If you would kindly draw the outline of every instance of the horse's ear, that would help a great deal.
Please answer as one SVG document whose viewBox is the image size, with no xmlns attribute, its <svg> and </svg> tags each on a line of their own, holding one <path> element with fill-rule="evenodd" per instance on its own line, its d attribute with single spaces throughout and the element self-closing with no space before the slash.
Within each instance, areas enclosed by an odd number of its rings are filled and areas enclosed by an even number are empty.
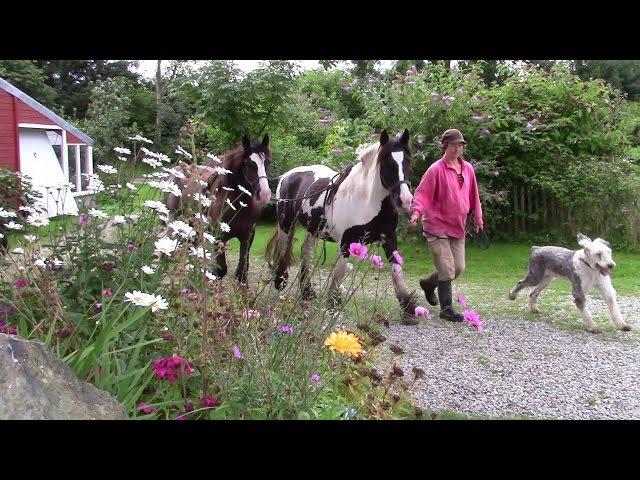
<svg viewBox="0 0 640 480">
<path fill-rule="evenodd" d="M 405 129 L 400 140 L 403 145 L 408 146 L 409 144 L 410 134 L 408 129 Z"/>
<path fill-rule="evenodd" d="M 250 140 L 247 134 L 245 134 L 242 139 L 242 145 L 245 150 L 250 150 Z"/>
<path fill-rule="evenodd" d="M 389 136 L 386 129 L 384 129 L 381 134 L 380 137 L 380 145 L 382 146 L 388 143 L 389 139 Z"/>
<path fill-rule="evenodd" d="M 268 134 L 265 134 L 262 141 L 262 145 L 264 148 L 268 148 L 270 140 Z"/>
</svg>

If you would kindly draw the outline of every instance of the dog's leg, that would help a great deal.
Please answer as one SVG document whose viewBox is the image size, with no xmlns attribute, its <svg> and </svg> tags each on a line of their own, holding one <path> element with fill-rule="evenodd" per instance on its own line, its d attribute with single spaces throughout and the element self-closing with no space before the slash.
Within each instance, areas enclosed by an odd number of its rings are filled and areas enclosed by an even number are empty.
<svg viewBox="0 0 640 480">
<path fill-rule="evenodd" d="M 535 286 L 539 284 L 542 280 L 545 274 L 545 268 L 542 264 L 541 266 L 538 261 L 531 259 L 529 267 L 529 272 L 525 278 L 517 282 L 516 286 L 510 291 L 508 298 L 514 301 L 519 291 L 528 286 Z"/>
<path fill-rule="evenodd" d="M 547 274 L 543 278 L 539 285 L 530 293 L 530 308 L 533 313 L 541 313 L 538 307 L 537 302 L 538 298 L 540 294 L 550 283 L 555 277 Z"/>
<path fill-rule="evenodd" d="M 582 288 L 581 284 L 572 281 L 573 289 L 572 293 L 576 307 L 580 310 L 584 324 L 587 330 L 588 331 L 595 334 L 600 333 L 600 329 L 596 326 L 588 309 L 586 306 L 586 298 Z"/>
<path fill-rule="evenodd" d="M 599 289 L 607 305 L 612 319 L 615 325 L 622 331 L 631 331 L 631 326 L 624 322 L 623 318 L 617 303 L 616 293 L 611 282 L 610 277 L 607 276 L 602 278 L 599 287 Z"/>
</svg>

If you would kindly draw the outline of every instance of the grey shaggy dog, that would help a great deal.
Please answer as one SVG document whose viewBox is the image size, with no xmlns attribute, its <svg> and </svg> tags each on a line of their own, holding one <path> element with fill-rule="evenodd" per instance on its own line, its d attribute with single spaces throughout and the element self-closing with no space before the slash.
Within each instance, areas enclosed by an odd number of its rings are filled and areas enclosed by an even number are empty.
<svg viewBox="0 0 640 480">
<path fill-rule="evenodd" d="M 630 331 L 631 327 L 623 319 L 616 300 L 616 293 L 612 284 L 610 275 L 611 271 L 616 265 L 613 260 L 610 245 L 606 240 L 599 238 L 592 240 L 581 233 L 577 236 L 578 244 L 584 248 L 576 251 L 554 246 L 533 247 L 527 276 L 518 282 L 509 294 L 509 299 L 514 300 L 521 289 L 527 287 L 536 287 L 530 294 L 530 307 L 532 312 L 540 313 L 537 304 L 537 300 L 540 294 L 557 275 L 569 280 L 573 287 L 572 292 L 575 304 L 580 311 L 587 331 L 600 334 L 600 330 L 595 324 L 589 311 L 586 306 L 586 296 L 593 287 L 598 289 L 607 305 L 612 319 L 616 326 L 623 331 Z"/>
</svg>

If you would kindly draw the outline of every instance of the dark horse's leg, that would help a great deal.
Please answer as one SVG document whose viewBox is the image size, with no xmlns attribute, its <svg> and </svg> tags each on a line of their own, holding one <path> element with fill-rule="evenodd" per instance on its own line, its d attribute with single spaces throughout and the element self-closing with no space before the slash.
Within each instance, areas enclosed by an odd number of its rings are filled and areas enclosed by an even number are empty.
<svg viewBox="0 0 640 480">
<path fill-rule="evenodd" d="M 309 277 L 309 265 L 312 259 L 313 254 L 315 250 L 315 246 L 318 238 L 309 233 L 308 232 L 302 246 L 302 262 L 300 270 L 300 284 L 303 298 L 306 300 L 314 299 L 316 296 L 311 283 L 311 279 Z"/>
<path fill-rule="evenodd" d="M 225 250 L 226 246 L 226 242 L 230 239 L 224 238 L 216 245 L 216 252 L 215 257 L 217 265 L 216 271 L 215 275 L 221 280 L 227 273 L 227 266 Z M 223 244 L 224 248 L 221 247 Z"/>
<path fill-rule="evenodd" d="M 235 275 L 238 281 L 242 284 L 247 284 L 247 277 L 249 265 L 249 252 L 254 239 L 255 233 L 255 227 L 247 233 L 245 237 L 240 239 L 240 249 L 239 260 Z"/>
<path fill-rule="evenodd" d="M 382 239 L 382 245 L 388 261 L 392 267 L 392 279 L 395 292 L 398 300 L 404 312 L 405 316 L 414 316 L 416 304 L 415 303 L 415 297 L 408 289 L 404 280 L 404 276 L 402 268 L 393 256 L 393 252 L 397 250 L 397 236 L 395 231 L 384 235 Z"/>
</svg>

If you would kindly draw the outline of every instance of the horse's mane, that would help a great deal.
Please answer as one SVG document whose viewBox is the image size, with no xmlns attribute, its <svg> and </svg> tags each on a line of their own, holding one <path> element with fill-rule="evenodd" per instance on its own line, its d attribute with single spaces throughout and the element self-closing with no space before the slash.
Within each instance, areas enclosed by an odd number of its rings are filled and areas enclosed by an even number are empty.
<svg viewBox="0 0 640 480">
<path fill-rule="evenodd" d="M 374 142 L 374 143 L 362 145 L 356 149 L 357 161 L 364 162 L 362 163 L 367 163 L 370 159 L 375 158 L 375 154 L 376 154 L 378 150 L 380 145 L 378 142 Z"/>
</svg>

